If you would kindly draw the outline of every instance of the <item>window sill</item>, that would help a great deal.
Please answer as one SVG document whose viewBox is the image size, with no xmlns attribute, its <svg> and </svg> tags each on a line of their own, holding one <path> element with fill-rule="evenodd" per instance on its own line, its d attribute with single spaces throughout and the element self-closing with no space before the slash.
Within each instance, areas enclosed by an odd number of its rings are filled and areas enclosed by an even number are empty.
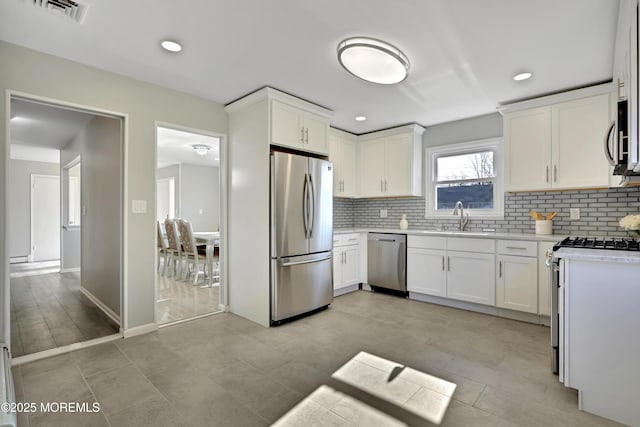
<svg viewBox="0 0 640 427">
<path fill-rule="evenodd" d="M 79 231 L 81 230 L 81 226 L 79 225 L 64 225 L 61 227 L 65 230 L 70 231 Z"/>
</svg>

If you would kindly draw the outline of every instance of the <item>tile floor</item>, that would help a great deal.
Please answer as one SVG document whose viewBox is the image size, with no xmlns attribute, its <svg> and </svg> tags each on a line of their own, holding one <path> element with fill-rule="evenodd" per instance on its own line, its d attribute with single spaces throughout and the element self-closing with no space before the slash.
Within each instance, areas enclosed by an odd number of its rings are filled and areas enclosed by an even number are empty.
<svg viewBox="0 0 640 427">
<path fill-rule="evenodd" d="M 219 311 L 219 284 L 214 283 L 214 287 L 202 287 L 203 283 L 195 285 L 190 281 L 175 280 L 175 278 L 157 273 L 156 278 L 156 285 L 158 288 L 158 300 L 156 306 L 156 319 L 159 324 L 163 324 L 194 317 L 200 315 Z"/>
<path fill-rule="evenodd" d="M 80 292 L 80 273 L 54 273 L 35 275 L 21 275 L 16 278 L 13 273 L 10 279 L 11 309 L 11 331 L 12 355 L 15 357 L 118 333 L 119 327 L 94 304 Z"/>
<path fill-rule="evenodd" d="M 577 410 L 577 393 L 563 387 L 549 371 L 549 328 L 363 291 L 337 297 L 329 309 L 277 328 L 263 328 L 232 314 L 224 313 L 164 328 L 154 333 L 89 348 L 53 358 L 14 367 L 17 397 L 24 402 L 100 402 L 101 412 L 58 414 L 50 413 L 20 414 L 20 426 L 266 426 L 274 423 L 279 426 L 361 426 L 432 425 L 442 417 L 441 426 L 605 426 L 617 424 Z"/>
</svg>

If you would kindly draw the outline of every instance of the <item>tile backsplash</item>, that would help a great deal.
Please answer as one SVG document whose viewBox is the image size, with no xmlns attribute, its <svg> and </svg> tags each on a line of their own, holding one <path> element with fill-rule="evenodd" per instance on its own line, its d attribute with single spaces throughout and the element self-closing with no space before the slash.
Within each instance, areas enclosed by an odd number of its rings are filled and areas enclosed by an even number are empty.
<svg viewBox="0 0 640 427">
<path fill-rule="evenodd" d="M 556 210 L 559 214 L 553 221 L 553 233 L 571 235 L 626 236 L 626 232 L 618 225 L 619 219 L 628 214 L 640 214 L 640 187 L 595 190 L 584 190 L 514 193 L 505 193 L 505 212 L 504 219 L 496 220 L 474 218 L 472 213 L 466 229 L 479 231 L 488 228 L 494 229 L 498 232 L 527 233 L 535 233 L 535 223 L 528 214 L 532 209 L 546 214 Z M 433 229 L 444 226 L 451 230 L 457 227 L 456 218 L 446 219 L 435 219 L 425 218 L 425 198 L 414 198 L 364 199 L 346 199 L 334 198 L 334 228 L 398 228 L 401 215 L 406 214 L 410 229 Z M 580 220 L 570 220 L 570 208 L 580 208 Z M 380 209 L 387 209 L 388 214 L 387 218 L 380 218 Z"/>
</svg>

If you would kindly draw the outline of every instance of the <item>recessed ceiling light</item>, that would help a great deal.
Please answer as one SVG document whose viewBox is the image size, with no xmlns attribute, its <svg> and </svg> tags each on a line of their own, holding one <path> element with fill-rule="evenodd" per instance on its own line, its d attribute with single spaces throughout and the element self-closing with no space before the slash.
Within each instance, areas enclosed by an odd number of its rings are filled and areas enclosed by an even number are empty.
<svg viewBox="0 0 640 427">
<path fill-rule="evenodd" d="M 532 77 L 532 73 L 528 72 L 524 72 L 516 75 L 512 78 L 516 81 L 522 81 L 528 79 Z"/>
<path fill-rule="evenodd" d="M 338 59 L 341 65 L 349 72 L 357 77 L 370 82 L 381 84 L 393 84 L 401 82 L 407 78 L 409 69 L 409 60 L 399 49 L 385 42 L 375 39 L 363 37 L 347 38 L 338 44 Z"/>
<path fill-rule="evenodd" d="M 367 120 L 367 117 L 365 116 L 356 116 L 355 119 L 357 121 L 363 121 Z"/>
<path fill-rule="evenodd" d="M 165 40 L 161 42 L 161 46 L 166 50 L 172 52 L 179 52 L 182 50 L 182 46 L 178 43 L 174 41 L 169 40 Z"/>
</svg>

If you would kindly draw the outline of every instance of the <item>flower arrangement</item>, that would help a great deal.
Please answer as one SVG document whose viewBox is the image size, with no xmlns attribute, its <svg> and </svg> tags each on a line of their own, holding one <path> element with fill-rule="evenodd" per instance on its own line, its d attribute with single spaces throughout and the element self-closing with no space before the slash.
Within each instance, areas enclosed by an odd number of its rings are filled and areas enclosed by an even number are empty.
<svg viewBox="0 0 640 427">
<path fill-rule="evenodd" d="M 633 232 L 637 235 L 640 235 L 640 215 L 627 215 L 619 221 L 619 225 L 629 232 Z"/>
</svg>

